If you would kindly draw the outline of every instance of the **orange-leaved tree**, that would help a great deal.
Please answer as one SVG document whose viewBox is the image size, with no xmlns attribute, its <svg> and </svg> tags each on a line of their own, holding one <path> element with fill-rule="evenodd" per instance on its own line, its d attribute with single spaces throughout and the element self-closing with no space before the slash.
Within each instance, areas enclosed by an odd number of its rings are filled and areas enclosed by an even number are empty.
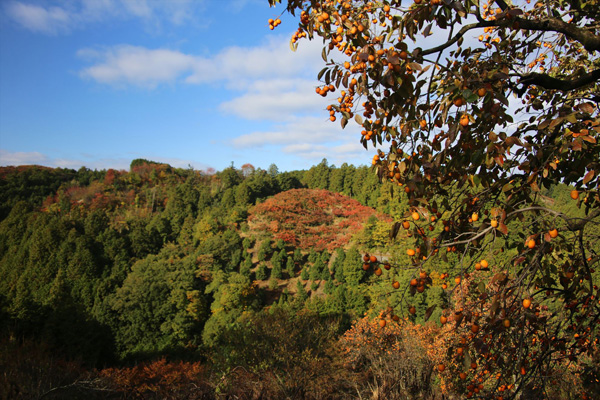
<svg viewBox="0 0 600 400">
<path fill-rule="evenodd" d="M 469 396 L 510 399 L 532 390 L 542 397 L 550 397 L 559 384 L 555 374 L 572 367 L 583 377 L 585 397 L 598 388 L 598 325 L 600 313 L 596 268 L 600 258 L 600 147 L 598 140 L 600 129 L 600 2 L 596 0 L 493 1 L 455 0 L 287 0 L 285 12 L 299 18 L 298 29 L 290 40 L 293 49 L 304 39 L 322 38 L 324 67 L 317 76 L 323 82 L 315 90 L 321 96 L 333 95 L 328 109 L 332 121 L 339 120 L 344 128 L 352 118 L 360 127 L 360 143 L 375 150 L 372 166 L 381 179 L 404 187 L 411 208 L 405 218 L 391 228 L 393 238 L 404 225 L 417 240 L 417 249 L 406 262 L 415 272 L 415 285 L 411 285 L 410 292 L 432 285 L 425 272 L 451 252 L 460 272 L 446 289 L 460 295 L 444 313 L 444 322 L 451 323 L 459 341 L 448 346 L 448 365 L 462 366 L 458 376 L 475 381 L 455 388 Z M 553 203 L 562 197 L 573 200 L 559 208 Z M 439 367 L 443 375 L 458 369 Z M 273 7 L 282 0 L 268 0 Z"/>
</svg>

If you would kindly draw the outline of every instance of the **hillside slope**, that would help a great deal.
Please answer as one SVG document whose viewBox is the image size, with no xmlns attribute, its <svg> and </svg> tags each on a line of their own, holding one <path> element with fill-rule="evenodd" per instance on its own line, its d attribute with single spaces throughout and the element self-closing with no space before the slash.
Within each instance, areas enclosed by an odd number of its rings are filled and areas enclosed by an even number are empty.
<svg viewBox="0 0 600 400">
<path fill-rule="evenodd" d="M 358 232 L 371 216 L 376 216 L 376 211 L 371 208 L 364 206 L 357 201 L 341 194 L 322 189 L 293 189 L 276 195 L 250 209 L 248 220 L 251 233 L 257 236 L 266 233 L 272 234 L 275 240 L 282 239 L 288 244 L 301 249 L 314 249 L 319 252 L 325 249 L 330 251 L 336 248 L 345 246 L 354 234 Z"/>
</svg>

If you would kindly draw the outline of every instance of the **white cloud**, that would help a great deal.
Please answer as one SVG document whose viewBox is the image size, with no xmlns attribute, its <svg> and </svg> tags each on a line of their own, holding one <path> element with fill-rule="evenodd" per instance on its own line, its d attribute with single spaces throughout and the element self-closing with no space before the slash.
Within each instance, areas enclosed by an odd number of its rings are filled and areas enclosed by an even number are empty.
<svg viewBox="0 0 600 400">
<path fill-rule="evenodd" d="M 306 82 L 307 77 L 314 79 L 318 67 L 322 62 L 318 54 L 314 43 L 307 43 L 304 49 L 295 53 L 290 51 L 285 37 L 270 37 L 263 45 L 252 47 L 228 47 L 211 57 L 205 57 L 165 48 L 151 49 L 144 47 L 124 45 L 101 49 L 81 49 L 77 54 L 83 59 L 92 61 L 95 63 L 79 72 L 82 77 L 91 78 L 101 83 L 115 85 L 129 85 L 147 87 L 155 87 L 162 83 L 171 83 L 177 80 L 190 84 L 205 84 L 224 83 L 229 89 L 240 90 L 249 90 L 248 98 L 241 98 L 229 104 L 224 105 L 225 109 L 244 116 L 252 115 L 255 110 L 244 111 L 244 107 L 254 103 L 257 99 L 269 92 L 270 96 L 277 95 L 286 87 L 299 94 L 286 93 L 287 101 L 300 101 L 300 105 L 306 106 L 305 98 L 309 91 L 314 89 L 316 81 Z"/>
<path fill-rule="evenodd" d="M 221 104 L 220 108 L 223 112 L 236 115 L 249 120 L 267 119 L 272 120 L 289 120 L 290 115 L 322 112 L 328 104 L 326 100 L 316 96 L 314 89 L 316 85 L 314 80 L 302 79 L 291 80 L 266 79 L 257 81 L 244 94 Z"/>
<path fill-rule="evenodd" d="M 336 162 L 365 157 L 365 152 L 359 143 L 359 135 L 351 122 L 345 131 L 341 129 L 339 122 L 331 123 L 325 108 L 336 97 L 323 98 L 315 94 L 316 76 L 323 63 L 320 55 L 322 44 L 315 42 L 302 42 L 297 52 L 290 52 L 287 37 L 274 36 L 255 47 L 229 47 L 211 56 L 200 56 L 169 49 L 151 49 L 126 45 L 99 50 L 83 49 L 78 53 L 82 58 L 90 60 L 93 64 L 80 72 L 81 76 L 93 79 L 100 83 L 116 86 L 133 86 L 153 88 L 166 83 L 197 85 L 218 85 L 224 87 L 232 97 L 218 105 L 220 112 L 247 120 L 260 120 L 273 123 L 272 127 L 262 131 L 244 132 L 226 144 L 238 148 L 256 148 L 275 145 L 283 152 L 303 159 L 320 160 L 325 157 L 334 158 Z"/>
<path fill-rule="evenodd" d="M 68 33 L 75 29 L 80 29 L 88 27 L 92 23 L 116 19 L 138 19 L 150 28 L 154 29 L 161 26 L 165 21 L 175 25 L 180 25 L 189 21 L 193 21 L 196 11 L 204 7 L 204 0 L 172 0 L 166 1 L 144 0 L 80 0 L 68 2 L 49 1 L 45 2 L 35 2 L 31 1 L 13 1 L 7 4 L 6 9 L 7 15 L 23 27 L 32 31 L 45 34 L 51 34 Z"/>
<path fill-rule="evenodd" d="M 13 166 L 24 165 L 48 165 L 50 159 L 46 156 L 41 153 L 37 152 L 11 152 L 4 150 L 0 149 L 0 165 L 4 166 L 15 165 Z"/>
<path fill-rule="evenodd" d="M 368 158 L 365 150 L 359 142 L 360 135 L 357 129 L 353 129 L 351 124 L 343 131 L 338 122 L 332 123 L 327 119 L 325 115 L 320 116 L 292 117 L 290 121 L 280 124 L 270 131 L 254 132 L 242 135 L 234 139 L 231 144 L 235 147 L 244 149 L 261 148 L 274 145 L 280 148 L 284 153 L 317 163 L 324 158 L 339 164 L 352 161 L 360 163 Z"/>
<path fill-rule="evenodd" d="M 197 61 L 193 56 L 186 55 L 180 52 L 166 49 L 151 50 L 142 47 L 130 46 L 125 45 L 111 48 L 103 52 L 97 52 L 87 49 L 81 51 L 77 54 L 84 58 L 101 58 L 102 62 L 84 69 L 80 72 L 80 76 L 93 79 L 101 83 L 117 85 L 128 84 L 139 86 L 153 87 L 163 82 L 171 82 L 178 78 L 181 74 L 191 69 Z"/>
<path fill-rule="evenodd" d="M 138 158 L 143 158 L 163 163 L 166 163 L 176 168 L 187 168 L 191 165 L 195 170 L 208 170 L 210 166 L 202 162 L 195 160 L 143 155 L 137 154 L 132 154 L 131 158 L 119 157 L 104 158 L 95 156 L 90 154 L 81 154 L 79 158 L 74 158 L 54 157 L 38 152 L 13 152 L 0 149 L 0 166 L 38 165 L 63 168 L 78 169 L 84 166 L 91 169 L 123 169 L 128 170 L 132 160 Z"/>
<path fill-rule="evenodd" d="M 310 161 L 314 163 L 326 158 L 332 163 L 339 165 L 345 162 L 353 164 L 361 164 L 368 160 L 367 154 L 364 148 L 357 142 L 349 142 L 338 145 L 321 145 L 306 143 L 300 143 L 284 146 L 282 150 L 287 154 L 293 155 Z"/>
<path fill-rule="evenodd" d="M 55 34 L 66 31 L 69 29 L 73 22 L 72 18 L 67 11 L 59 7 L 50 7 L 46 8 L 35 5 L 16 2 L 10 3 L 7 7 L 7 11 L 10 16 L 24 27 L 35 32 L 50 34 Z"/>
<path fill-rule="evenodd" d="M 345 139 L 347 136 L 347 132 L 341 130 L 340 126 L 336 123 L 331 123 L 324 114 L 322 117 L 315 116 L 297 117 L 291 117 L 289 122 L 276 126 L 274 130 L 261 132 L 254 132 L 242 135 L 233 140 L 232 143 L 235 147 L 245 148 L 252 147 L 261 147 L 266 144 L 315 144 L 330 143 Z"/>
<path fill-rule="evenodd" d="M 211 58 L 200 58 L 196 68 L 195 73 L 187 79 L 187 83 L 205 83 L 217 80 L 224 80 L 239 88 L 246 88 L 253 80 L 262 78 L 277 81 L 283 78 L 298 78 L 315 77 L 314 69 L 321 63 L 319 53 L 315 53 L 314 49 L 320 45 L 313 42 L 307 43 L 296 52 L 290 51 L 288 43 L 290 37 L 270 36 L 267 40 L 259 46 L 246 48 L 234 46 L 226 48 Z"/>
</svg>

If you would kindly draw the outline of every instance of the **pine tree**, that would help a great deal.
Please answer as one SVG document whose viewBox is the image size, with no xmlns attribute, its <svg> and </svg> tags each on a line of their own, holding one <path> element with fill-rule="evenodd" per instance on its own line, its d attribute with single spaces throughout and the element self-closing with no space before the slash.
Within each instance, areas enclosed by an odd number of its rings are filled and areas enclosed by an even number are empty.
<svg viewBox="0 0 600 400">
<path fill-rule="evenodd" d="M 287 259 L 286 266 L 286 271 L 290 277 L 291 278 L 293 278 L 295 275 L 295 264 L 291 256 Z"/>
<path fill-rule="evenodd" d="M 309 276 L 308 267 L 305 266 L 302 270 L 300 275 L 301 279 L 305 281 L 309 279 Z"/>
<path fill-rule="evenodd" d="M 296 287 L 297 291 L 297 297 L 302 301 L 306 300 L 308 297 L 308 293 L 307 293 L 303 284 L 302 281 L 298 280 L 297 283 Z"/>
<path fill-rule="evenodd" d="M 352 247 L 348 252 L 344 261 L 343 266 L 343 270 L 344 278 L 347 283 L 352 286 L 357 286 L 364 277 L 364 271 L 362 267 L 361 255 L 355 247 Z"/>
<path fill-rule="evenodd" d="M 261 262 L 258 267 L 256 271 L 256 279 L 259 280 L 266 280 L 268 277 L 268 269 L 265 263 L 263 262 Z"/>
<path fill-rule="evenodd" d="M 272 266 L 271 277 L 275 279 L 281 279 L 282 275 L 282 264 L 280 259 L 278 257 L 278 261 L 274 263 L 273 264 Z"/>
</svg>

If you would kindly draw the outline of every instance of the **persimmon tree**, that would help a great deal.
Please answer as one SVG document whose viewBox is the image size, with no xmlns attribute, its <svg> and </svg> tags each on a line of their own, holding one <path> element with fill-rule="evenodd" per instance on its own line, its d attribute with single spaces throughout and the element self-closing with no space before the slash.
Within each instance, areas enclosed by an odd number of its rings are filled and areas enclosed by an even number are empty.
<svg viewBox="0 0 600 400">
<path fill-rule="evenodd" d="M 600 3 L 596 0 L 549 0 L 534 2 L 427 0 L 286 0 L 285 13 L 299 17 L 299 25 L 289 44 L 294 49 L 304 40 L 322 39 L 324 67 L 318 74 L 317 94 L 333 97 L 328 109 L 331 121 L 340 121 L 343 128 L 353 119 L 359 127 L 361 144 L 376 151 L 371 164 L 381 180 L 403 186 L 410 206 L 406 220 L 394 224 L 390 235 L 395 238 L 404 226 L 418 241 L 405 264 L 416 272 L 408 293 L 427 289 L 433 282 L 426 273 L 451 252 L 461 273 L 444 286 L 459 296 L 443 316 L 453 325 L 458 343 L 449 343 L 448 356 L 469 382 L 455 388 L 469 396 L 514 398 L 530 389 L 547 398 L 557 372 L 572 364 L 581 367 L 581 373 L 597 377 L 598 370 L 580 366 L 583 359 L 598 360 L 598 321 L 600 317 L 596 269 L 600 256 L 600 163 L 598 138 L 600 130 Z M 558 190 L 567 191 L 574 205 L 569 213 L 558 211 L 544 194 Z M 458 369 L 439 367 L 441 375 Z M 282 0 L 268 0 L 272 7 Z"/>
</svg>

